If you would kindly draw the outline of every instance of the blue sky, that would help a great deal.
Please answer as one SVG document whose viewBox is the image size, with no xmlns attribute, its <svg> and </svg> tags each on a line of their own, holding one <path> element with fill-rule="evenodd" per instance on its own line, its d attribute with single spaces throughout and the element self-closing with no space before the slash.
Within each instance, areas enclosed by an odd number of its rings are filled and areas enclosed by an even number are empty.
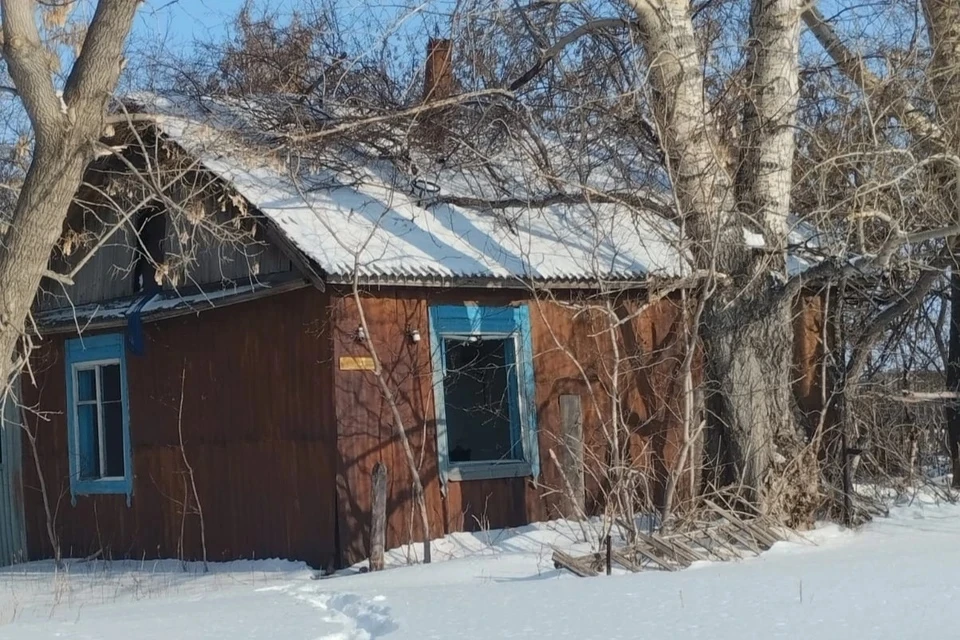
<svg viewBox="0 0 960 640">
<path fill-rule="evenodd" d="M 246 0 L 147 0 L 139 11 L 134 25 L 133 38 L 143 40 L 159 37 L 171 45 L 186 45 L 197 40 L 211 41 L 223 36 L 244 4 Z M 341 0 L 337 3 L 341 29 L 348 30 L 390 32 L 418 33 L 436 30 L 438 22 L 447 23 L 449 13 L 455 5 L 455 0 Z M 270 12 L 287 17 L 305 3 L 300 0 L 253 0 L 254 15 L 258 15 L 263 7 L 268 7 Z"/>
<path fill-rule="evenodd" d="M 134 37 L 160 36 L 172 44 L 187 44 L 197 39 L 213 39 L 224 34 L 227 27 L 244 4 L 244 0 L 148 0 L 139 11 L 134 27 Z M 278 0 L 269 4 L 283 12 L 292 3 L 288 0 Z"/>
</svg>

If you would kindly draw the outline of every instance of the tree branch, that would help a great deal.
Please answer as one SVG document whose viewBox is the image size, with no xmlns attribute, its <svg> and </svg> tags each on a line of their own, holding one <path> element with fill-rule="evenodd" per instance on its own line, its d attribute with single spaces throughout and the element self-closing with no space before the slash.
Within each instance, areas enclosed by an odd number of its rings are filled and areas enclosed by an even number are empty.
<svg viewBox="0 0 960 640">
<path fill-rule="evenodd" d="M 914 105 L 907 95 L 897 87 L 891 86 L 884 87 L 881 79 L 870 71 L 863 62 L 862 58 L 849 49 L 814 5 L 803 11 L 802 17 L 810 31 L 847 77 L 872 99 L 876 100 L 878 95 L 889 101 L 896 107 L 907 130 L 919 141 L 923 140 L 933 142 L 939 147 L 943 145 L 944 134 L 941 128 Z"/>
<path fill-rule="evenodd" d="M 300 135 L 288 136 L 289 141 L 303 142 L 316 140 L 344 133 L 351 130 L 384 122 L 418 115 L 460 104 L 481 98 L 496 97 L 502 97 L 513 100 L 514 96 L 511 92 L 500 89 L 487 89 L 474 92 L 461 94 L 444 99 L 433 101 L 410 108 L 375 116 L 367 117 L 345 122 L 320 131 Z"/>
<path fill-rule="evenodd" d="M 579 26 L 563 36 L 549 48 L 542 52 L 538 61 L 527 71 L 517 79 L 512 82 L 509 87 L 509 91 L 515 91 L 529 82 L 541 72 L 545 66 L 561 53 L 569 45 L 586 35 L 609 29 L 628 28 L 633 24 L 629 21 L 619 18 L 606 18 L 591 21 Z"/>
<path fill-rule="evenodd" d="M 796 295 L 803 287 L 818 281 L 833 280 L 851 276 L 877 266 L 885 266 L 895 249 L 906 244 L 913 244 L 960 235 L 960 224 L 956 224 L 913 233 L 903 233 L 895 234 L 884 246 L 882 251 L 874 256 L 865 257 L 855 262 L 849 260 L 841 264 L 831 260 L 825 260 L 817 265 L 794 276 L 784 285 L 783 294 L 787 296 Z"/>
<path fill-rule="evenodd" d="M 939 270 L 930 270 L 922 273 L 912 288 L 895 303 L 884 309 L 861 335 L 852 348 L 849 362 L 846 373 L 846 385 L 857 380 L 866 362 L 868 356 L 876 340 L 885 328 L 904 313 L 912 309 L 922 301 L 932 286 L 943 273 Z M 941 262 L 950 254 L 945 249 L 945 255 L 941 253 Z M 942 266 L 946 266 L 945 261 Z"/>
<path fill-rule="evenodd" d="M 61 104 L 54 87 L 48 62 L 50 54 L 42 44 L 34 15 L 35 3 L 31 0 L 1 0 L 0 10 L 2 14 L 3 52 L 9 72 L 33 127 L 38 140 L 54 135 L 64 118 Z"/>
<path fill-rule="evenodd" d="M 562 204 L 609 203 L 620 204 L 653 212 L 669 219 L 674 213 L 668 206 L 651 198 L 646 198 L 631 191 L 606 192 L 585 190 L 577 193 L 558 193 L 536 198 L 527 198 L 513 197 L 494 200 L 481 198 L 446 195 L 437 197 L 426 203 L 427 207 L 443 204 L 470 208 L 500 210 L 514 208 L 542 208 Z"/>
<path fill-rule="evenodd" d="M 106 103 L 121 71 L 123 47 L 132 24 L 133 19 L 141 0 L 100 0 L 86 34 L 82 48 L 67 80 L 63 93 L 64 101 L 68 106 L 85 112 L 92 108 L 102 114 Z"/>
</svg>

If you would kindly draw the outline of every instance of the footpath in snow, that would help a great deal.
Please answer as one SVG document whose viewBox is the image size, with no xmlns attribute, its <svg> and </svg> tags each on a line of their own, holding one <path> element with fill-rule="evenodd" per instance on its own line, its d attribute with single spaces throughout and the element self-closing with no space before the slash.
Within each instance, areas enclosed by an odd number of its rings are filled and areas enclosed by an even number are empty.
<svg viewBox="0 0 960 640">
<path fill-rule="evenodd" d="M 0 638 L 31 640 L 46 638 L 117 640 L 142 639 L 327 639 L 570 638 L 582 639 L 693 638 L 717 640 L 752 638 L 891 638 L 956 637 L 960 595 L 960 506 L 915 502 L 854 533 L 829 525 L 808 534 L 809 542 L 780 543 L 760 557 L 734 563 L 700 563 L 676 574 L 654 571 L 583 579 L 552 569 L 550 545 L 573 546 L 580 529 L 562 522 L 480 534 L 456 534 L 434 544 L 435 564 L 401 567 L 374 574 L 343 575 L 316 581 L 303 565 L 276 561 L 213 564 L 209 573 L 200 575 L 192 564 L 185 573 L 177 562 L 142 563 L 73 563 L 67 573 L 54 574 L 50 563 L 33 563 L 0 570 Z M 390 553 L 394 565 L 404 561 L 403 550 Z"/>
</svg>

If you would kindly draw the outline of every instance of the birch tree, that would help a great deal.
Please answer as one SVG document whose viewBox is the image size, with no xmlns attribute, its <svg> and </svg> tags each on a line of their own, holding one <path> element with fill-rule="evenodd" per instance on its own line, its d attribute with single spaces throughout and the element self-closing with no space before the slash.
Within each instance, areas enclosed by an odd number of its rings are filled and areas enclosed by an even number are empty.
<svg viewBox="0 0 960 640">
<path fill-rule="evenodd" d="M 678 207 L 688 229 L 697 266 L 725 276 L 725 282 L 708 301 L 703 318 L 703 335 L 708 371 L 708 410 L 721 433 L 727 480 L 741 479 L 758 508 L 791 524 L 809 524 L 818 500 L 818 476 L 814 456 L 807 448 L 794 415 L 790 375 L 792 360 L 791 300 L 782 293 L 775 275 L 784 276 L 795 142 L 793 128 L 798 96 L 798 68 L 801 2 L 797 0 L 754 1 L 748 35 L 740 135 L 735 146 L 723 139 L 705 97 L 704 61 L 697 42 L 689 4 L 679 0 L 627 0 L 638 18 L 640 39 L 650 64 L 655 116 L 669 166 Z M 756 253 L 744 243 L 745 220 L 760 226 L 767 251 Z"/>
<path fill-rule="evenodd" d="M 3 42 L 3 59 L 12 84 L 11 90 L 20 102 L 31 124 L 33 137 L 32 158 L 9 221 L 9 229 L 0 246 L 0 380 L 4 381 L 19 368 L 23 355 L 17 356 L 18 345 L 28 333 L 27 322 L 29 312 L 42 278 L 53 275 L 47 272 L 48 259 L 61 233 L 68 209 L 88 164 L 100 151 L 98 145 L 106 126 L 106 109 L 123 67 L 123 48 L 140 0 L 101 0 L 97 3 L 76 56 L 61 86 L 57 70 L 60 51 L 46 47 L 40 36 L 41 4 L 35 0 L 1 0 L 0 7 Z M 67 1 L 61 9 L 74 5 Z"/>
</svg>

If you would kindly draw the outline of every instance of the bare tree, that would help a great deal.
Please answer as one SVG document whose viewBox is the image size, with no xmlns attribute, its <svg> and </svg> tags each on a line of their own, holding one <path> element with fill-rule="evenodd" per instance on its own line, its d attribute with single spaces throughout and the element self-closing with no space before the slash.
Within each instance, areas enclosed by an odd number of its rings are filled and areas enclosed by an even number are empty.
<svg viewBox="0 0 960 640">
<path fill-rule="evenodd" d="M 60 93 L 50 64 L 53 54 L 43 44 L 38 26 L 38 3 L 34 0 L 4 0 L 0 5 L 3 34 L 3 56 L 15 91 L 31 123 L 34 141 L 30 163 L 9 222 L 10 228 L 0 249 L 0 381 L 19 368 L 14 361 L 18 344 L 27 331 L 26 320 L 42 278 L 46 275 L 49 257 L 61 233 L 66 215 L 89 161 L 101 152 L 99 142 L 106 125 L 106 108 L 123 66 L 123 47 L 140 0 L 102 0 L 98 2 L 82 43 Z"/>
</svg>

